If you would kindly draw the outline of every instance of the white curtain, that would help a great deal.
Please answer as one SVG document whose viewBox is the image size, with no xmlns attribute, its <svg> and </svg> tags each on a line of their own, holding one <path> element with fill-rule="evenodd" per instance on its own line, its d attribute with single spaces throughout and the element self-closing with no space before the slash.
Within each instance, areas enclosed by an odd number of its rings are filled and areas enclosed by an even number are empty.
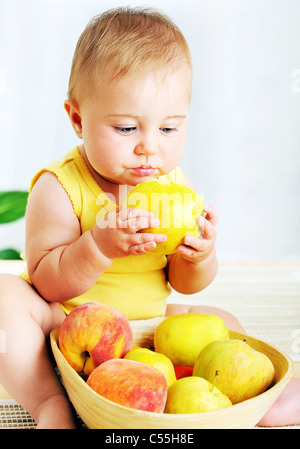
<svg viewBox="0 0 300 449">
<path fill-rule="evenodd" d="M 81 0 L 0 0 L 0 190 L 15 189 L 28 189 L 31 178 L 38 169 L 66 152 L 78 143 L 63 107 L 73 52 L 79 35 L 91 17 L 107 9 L 122 5 L 155 7 L 163 10 L 180 26 L 190 45 L 194 63 L 194 81 L 187 140 L 182 166 L 194 183 L 197 191 L 204 194 L 205 200 L 216 207 L 220 216 L 217 245 L 218 257 L 221 262 L 274 261 L 300 261 L 300 0 L 173 0 L 140 2 Z M 0 227 L 0 246 L 14 246 L 21 250 L 24 246 L 24 220 Z"/>
</svg>

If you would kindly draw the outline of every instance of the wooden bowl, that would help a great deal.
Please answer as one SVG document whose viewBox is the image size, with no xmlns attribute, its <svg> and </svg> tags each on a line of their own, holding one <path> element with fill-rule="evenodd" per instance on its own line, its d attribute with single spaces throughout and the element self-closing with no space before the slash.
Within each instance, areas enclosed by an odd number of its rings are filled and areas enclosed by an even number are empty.
<svg viewBox="0 0 300 449">
<path fill-rule="evenodd" d="M 292 376 L 293 372 L 293 362 L 287 355 L 263 341 L 230 330 L 230 338 L 247 339 L 247 343 L 256 350 L 264 353 L 271 359 L 275 368 L 275 378 L 274 385 L 263 393 L 255 397 L 229 407 L 215 411 L 193 414 L 163 414 L 136 410 L 122 406 L 102 397 L 90 388 L 83 379 L 68 363 L 60 351 L 58 345 L 59 327 L 52 331 L 50 338 L 52 350 L 66 390 L 70 400 L 79 415 L 88 428 L 95 429 L 231 429 L 242 429 L 253 428 L 269 409 Z M 131 321 L 134 337 L 134 344 L 149 348 L 153 343 L 154 330 L 163 318 L 156 318 L 151 320 Z"/>
</svg>

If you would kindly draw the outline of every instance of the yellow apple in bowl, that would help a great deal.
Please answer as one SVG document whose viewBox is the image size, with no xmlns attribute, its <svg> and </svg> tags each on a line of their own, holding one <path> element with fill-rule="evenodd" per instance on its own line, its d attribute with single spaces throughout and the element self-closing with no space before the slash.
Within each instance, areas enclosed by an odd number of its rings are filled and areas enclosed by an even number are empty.
<svg viewBox="0 0 300 449">
<path fill-rule="evenodd" d="M 198 376 L 206 379 L 211 382 L 214 380 L 216 371 L 218 371 L 218 375 L 215 380 L 215 386 L 228 396 L 233 404 L 235 404 L 256 396 L 263 392 L 271 385 L 274 378 L 274 367 L 270 359 L 264 354 L 255 350 L 243 340 L 235 339 L 224 341 L 214 341 L 207 345 L 199 354 L 194 364 L 193 376 Z"/>
<path fill-rule="evenodd" d="M 164 319 L 156 328 L 154 334 L 154 343 L 155 351 L 163 354 L 169 358 L 174 365 L 189 366 L 193 366 L 200 351 L 210 342 L 219 339 L 229 339 L 229 332 L 225 325 L 224 321 L 218 316 L 209 314 L 193 313 L 183 313 L 171 315 Z"/>
<path fill-rule="evenodd" d="M 174 382 L 175 382 L 176 378 L 173 364 L 172 363 L 169 358 L 162 354 L 158 353 L 146 348 L 135 348 L 130 351 L 125 355 L 124 359 L 135 360 L 146 364 L 162 372 L 166 376 L 168 387 Z"/>
<path fill-rule="evenodd" d="M 129 322 L 127 318 L 122 312 L 115 308 L 101 303 L 93 302 L 89 302 L 74 308 L 64 320 L 60 328 L 59 335 L 59 346 L 60 350 L 73 369 L 78 372 L 84 372 L 87 376 L 99 365 L 107 360 L 124 356 L 132 348 L 133 342 L 133 333 Z"/>
<path fill-rule="evenodd" d="M 194 376 L 186 377 L 179 379 L 169 387 L 166 405 L 165 409 L 165 413 L 175 413 L 179 414 L 196 413 L 208 412 L 231 406 L 232 404 L 228 397 L 212 384 L 206 380 L 202 378 Z"/>
</svg>

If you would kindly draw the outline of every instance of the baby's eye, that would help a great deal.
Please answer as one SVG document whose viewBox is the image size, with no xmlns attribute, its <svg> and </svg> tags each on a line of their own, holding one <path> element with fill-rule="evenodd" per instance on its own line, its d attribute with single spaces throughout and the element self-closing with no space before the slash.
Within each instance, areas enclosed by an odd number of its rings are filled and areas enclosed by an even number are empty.
<svg viewBox="0 0 300 449">
<path fill-rule="evenodd" d="M 170 134 L 175 131 L 176 131 L 176 128 L 162 127 L 164 128 L 160 128 L 161 131 L 166 134 Z"/>
<path fill-rule="evenodd" d="M 136 130 L 136 127 L 115 127 L 115 128 L 119 133 L 124 134 L 130 134 Z"/>
</svg>

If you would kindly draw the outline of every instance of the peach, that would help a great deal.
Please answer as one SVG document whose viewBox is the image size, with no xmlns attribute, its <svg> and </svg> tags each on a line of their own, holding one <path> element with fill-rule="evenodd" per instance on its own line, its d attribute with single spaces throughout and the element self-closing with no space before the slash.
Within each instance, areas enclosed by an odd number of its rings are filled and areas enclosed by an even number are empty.
<svg viewBox="0 0 300 449">
<path fill-rule="evenodd" d="M 128 320 L 122 312 L 115 308 L 101 303 L 94 302 L 90 302 L 74 308 L 62 323 L 59 334 L 59 348 L 66 359 L 75 371 L 80 372 L 84 372 L 87 376 L 98 366 L 107 360 L 124 356 L 127 352 L 131 350 L 133 343 L 133 334 Z"/>
<path fill-rule="evenodd" d="M 103 363 L 94 370 L 88 378 L 87 383 L 95 392 L 109 400 L 124 406 L 135 409 L 152 412 L 163 413 L 167 398 L 167 383 L 165 375 L 159 371 L 144 363 L 126 359 L 113 359 Z"/>
</svg>

